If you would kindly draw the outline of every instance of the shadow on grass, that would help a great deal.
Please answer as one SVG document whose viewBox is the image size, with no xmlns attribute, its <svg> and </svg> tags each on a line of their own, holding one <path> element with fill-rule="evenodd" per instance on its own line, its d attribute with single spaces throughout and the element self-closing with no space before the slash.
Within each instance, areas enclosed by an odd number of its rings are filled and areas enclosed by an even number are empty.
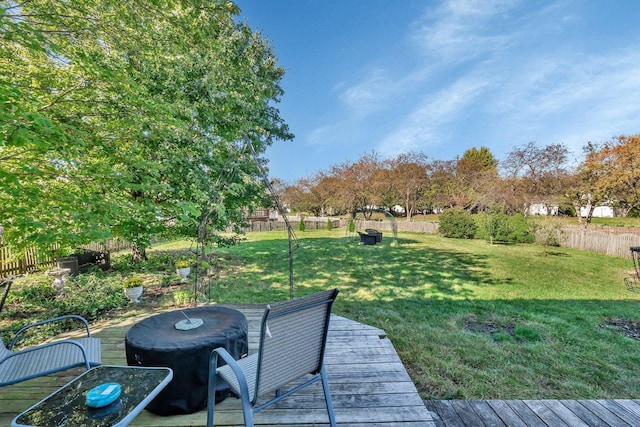
<svg viewBox="0 0 640 427">
<path fill-rule="evenodd" d="M 482 255 L 443 250 L 419 249 L 408 249 L 403 246 L 418 242 L 411 239 L 398 239 L 397 245 L 390 239 L 383 238 L 381 243 L 374 245 L 359 245 L 356 238 L 316 238 L 310 239 L 300 239 L 300 246 L 294 253 L 294 282 L 304 287 L 322 289 L 335 286 L 355 298 L 376 300 L 380 299 L 413 298 L 417 299 L 450 297 L 465 298 L 473 296 L 473 292 L 468 285 L 482 286 L 510 283 L 509 278 L 497 280 L 489 273 L 486 256 Z M 241 255 L 244 280 L 249 279 L 255 283 L 285 281 L 288 277 L 288 248 L 286 240 L 261 240 L 254 242 L 246 242 L 231 251 Z"/>
</svg>

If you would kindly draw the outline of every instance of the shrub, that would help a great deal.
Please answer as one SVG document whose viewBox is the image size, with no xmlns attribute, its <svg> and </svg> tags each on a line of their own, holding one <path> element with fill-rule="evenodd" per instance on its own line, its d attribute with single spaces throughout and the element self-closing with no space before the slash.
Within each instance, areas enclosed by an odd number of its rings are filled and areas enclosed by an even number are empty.
<svg viewBox="0 0 640 427">
<path fill-rule="evenodd" d="M 333 227 L 331 219 L 327 219 L 327 224 L 326 226 L 328 231 L 332 231 Z"/>
<path fill-rule="evenodd" d="M 348 231 L 351 233 L 355 232 L 355 224 L 353 220 L 354 219 L 350 219 L 348 225 Z"/>
<path fill-rule="evenodd" d="M 444 237 L 455 238 L 463 238 L 470 239 L 474 237 L 477 231 L 477 227 L 473 218 L 470 214 L 462 209 L 454 208 L 445 211 L 440 215 L 439 222 L 439 231 Z"/>
<path fill-rule="evenodd" d="M 509 217 L 504 213 L 487 213 L 483 212 L 475 215 L 475 222 L 477 226 L 476 238 L 481 238 L 493 243 L 494 241 L 507 242 L 511 242 L 509 237 L 510 233 Z"/>
<path fill-rule="evenodd" d="M 509 241 L 515 243 L 533 243 L 535 240 L 535 235 L 533 232 L 532 227 L 526 219 L 521 213 L 517 213 L 509 218 L 509 226 L 510 230 L 509 235 Z"/>
<path fill-rule="evenodd" d="M 535 239 L 531 226 L 527 221 L 523 215 L 519 213 L 511 216 L 504 213 L 483 213 L 476 214 L 475 218 L 478 229 L 475 238 L 484 239 L 491 242 L 497 241 L 511 243 L 533 243 Z"/>
<path fill-rule="evenodd" d="M 298 226 L 299 231 L 300 231 L 304 232 L 306 227 L 304 222 L 304 218 L 301 218 L 299 222 L 299 228 Z"/>
<path fill-rule="evenodd" d="M 550 219 L 537 220 L 534 226 L 535 232 L 535 241 L 544 246 L 544 256 L 548 255 L 548 246 L 560 246 L 560 244 L 566 237 L 564 227 L 561 222 Z"/>
<path fill-rule="evenodd" d="M 189 305 L 192 300 L 194 299 L 194 295 L 193 291 L 189 290 L 178 290 L 174 292 L 173 297 L 174 303 L 178 306 L 185 306 Z"/>
</svg>

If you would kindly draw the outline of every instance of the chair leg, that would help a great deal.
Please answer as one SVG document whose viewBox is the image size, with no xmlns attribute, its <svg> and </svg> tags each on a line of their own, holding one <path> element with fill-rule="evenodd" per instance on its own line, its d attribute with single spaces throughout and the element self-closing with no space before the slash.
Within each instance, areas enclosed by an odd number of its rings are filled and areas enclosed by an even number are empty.
<svg viewBox="0 0 640 427">
<path fill-rule="evenodd" d="M 209 374 L 208 384 L 207 407 L 207 427 L 213 427 L 214 423 L 215 399 L 215 394 L 217 382 L 217 369 L 218 357 L 217 353 L 210 359 Z"/>
<path fill-rule="evenodd" d="M 253 420 L 253 410 L 252 410 L 248 395 L 242 394 L 240 398 L 241 398 L 243 414 L 244 419 L 245 423 L 245 427 L 254 427 Z"/>
<path fill-rule="evenodd" d="M 336 427 L 336 422 L 332 403 L 326 371 L 324 365 L 323 365 L 320 372 L 326 404 L 330 423 L 331 427 Z"/>
</svg>

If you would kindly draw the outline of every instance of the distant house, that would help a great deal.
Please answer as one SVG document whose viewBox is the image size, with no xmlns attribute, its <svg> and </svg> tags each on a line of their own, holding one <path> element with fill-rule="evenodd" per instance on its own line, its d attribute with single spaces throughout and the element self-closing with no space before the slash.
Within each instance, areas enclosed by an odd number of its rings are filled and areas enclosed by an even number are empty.
<svg viewBox="0 0 640 427">
<path fill-rule="evenodd" d="M 251 223 L 255 222 L 259 222 L 276 221 L 280 219 L 279 214 L 277 209 L 265 208 L 259 208 L 254 210 L 252 214 L 249 216 L 249 220 Z"/>
<path fill-rule="evenodd" d="M 270 218 L 270 212 L 271 210 L 267 208 L 258 208 L 253 211 L 249 217 L 249 221 L 253 223 L 254 222 L 265 222 L 269 220 Z"/>
<path fill-rule="evenodd" d="M 403 206 L 399 205 L 394 205 L 393 207 L 392 205 L 391 211 L 398 214 L 405 214 L 406 210 Z"/>
<path fill-rule="evenodd" d="M 559 206 L 550 206 L 540 203 L 534 203 L 529 206 L 528 213 L 530 215 L 545 215 L 543 216 L 552 215 L 558 215 L 559 210 Z"/>
<path fill-rule="evenodd" d="M 592 217 L 597 218 L 612 218 L 616 216 L 615 211 L 612 207 L 608 206 L 596 206 L 593 212 Z M 586 217 L 588 213 L 587 207 L 581 207 L 580 212 L 581 217 Z"/>
</svg>

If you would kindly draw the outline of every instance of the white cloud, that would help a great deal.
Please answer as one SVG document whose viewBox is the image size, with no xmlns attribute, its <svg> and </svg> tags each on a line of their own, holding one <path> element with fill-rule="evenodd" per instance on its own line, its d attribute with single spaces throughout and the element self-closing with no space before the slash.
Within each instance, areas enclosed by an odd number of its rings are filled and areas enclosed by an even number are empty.
<svg viewBox="0 0 640 427">
<path fill-rule="evenodd" d="M 369 114 L 378 110 L 384 107 L 390 95 L 394 90 L 394 83 L 385 75 L 385 71 L 378 67 L 376 67 L 364 76 L 362 80 L 345 89 L 343 84 L 337 85 L 336 89 L 342 90 L 339 96 L 340 101 L 349 108 L 349 113 L 357 117 Z"/>
<path fill-rule="evenodd" d="M 535 139 L 541 144 L 565 143 L 577 156 L 586 142 L 606 140 L 618 134 L 640 133 L 640 56 L 633 42 L 615 49 L 597 50 L 568 38 L 583 17 L 566 13 L 572 2 L 558 2 L 538 8 L 512 1 L 490 2 L 449 1 L 434 9 L 430 9 L 410 27 L 409 40 L 418 43 L 423 56 L 409 58 L 402 67 L 392 68 L 390 58 L 377 58 L 356 83 L 335 85 L 334 92 L 338 95 L 340 107 L 331 113 L 336 119 L 317 128 L 306 137 L 305 143 L 326 150 L 339 147 L 349 150 L 359 150 L 354 157 L 371 148 L 386 158 L 407 151 L 423 151 L 437 159 L 451 159 L 470 146 L 488 146 L 499 158 L 514 147 Z"/>
<path fill-rule="evenodd" d="M 425 14 L 413 24 L 413 31 L 410 37 L 416 44 L 421 53 L 439 61 L 460 63 L 493 51 L 502 49 L 508 42 L 508 37 L 495 31 L 495 20 L 513 8 L 516 2 L 510 1 L 481 2 L 469 0 L 452 0 L 441 4 L 437 9 L 428 8 Z"/>
<path fill-rule="evenodd" d="M 467 109 L 476 102 L 478 97 L 482 95 L 487 87 L 485 82 L 471 78 L 457 81 L 447 88 L 433 95 L 425 97 L 422 101 L 408 116 L 405 120 L 401 122 L 396 130 L 385 137 L 376 149 L 384 156 L 390 156 L 409 151 L 422 151 L 425 145 L 439 144 L 447 139 L 450 132 L 446 129 L 450 126 L 455 127 L 465 114 Z"/>
</svg>

